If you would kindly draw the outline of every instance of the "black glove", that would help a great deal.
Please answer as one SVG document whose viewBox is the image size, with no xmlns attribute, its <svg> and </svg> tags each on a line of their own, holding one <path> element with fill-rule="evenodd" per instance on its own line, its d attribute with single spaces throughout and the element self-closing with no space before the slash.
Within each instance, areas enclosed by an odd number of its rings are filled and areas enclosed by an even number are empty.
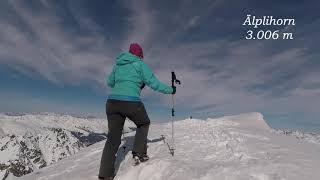
<svg viewBox="0 0 320 180">
<path fill-rule="evenodd" d="M 140 88 L 142 90 L 145 86 L 147 84 L 143 83 Z"/>
<path fill-rule="evenodd" d="M 173 91 L 172 94 L 176 94 L 176 87 L 174 86 L 172 86 Z"/>
</svg>

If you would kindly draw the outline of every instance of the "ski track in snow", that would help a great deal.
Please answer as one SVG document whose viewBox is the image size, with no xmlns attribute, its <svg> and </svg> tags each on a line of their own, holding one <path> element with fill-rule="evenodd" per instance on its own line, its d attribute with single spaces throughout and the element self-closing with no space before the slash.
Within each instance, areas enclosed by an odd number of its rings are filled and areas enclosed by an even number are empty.
<svg viewBox="0 0 320 180">
<path fill-rule="evenodd" d="M 148 144 L 148 152 L 150 160 L 137 166 L 132 166 L 131 155 L 131 150 L 134 132 L 126 134 L 122 144 L 118 152 L 117 165 L 118 172 L 115 180 L 211 180 L 215 179 L 238 180 L 299 180 L 304 178 L 317 180 L 320 179 L 320 172 L 317 170 L 320 164 L 320 146 L 316 144 L 304 143 L 299 142 L 296 138 L 274 133 L 265 123 L 261 114 L 257 113 L 238 115 L 215 119 L 202 120 L 190 119 L 175 122 L 175 156 L 171 157 L 167 146 L 160 137 L 165 134 L 166 141 L 172 144 L 169 136 L 171 132 L 171 124 L 157 124 L 151 125 L 148 138 L 150 141 Z M 27 180 L 62 180 L 66 179 L 89 180 L 96 180 L 100 162 L 101 155 L 105 141 L 93 145 L 81 151 L 74 156 L 70 157 L 48 167 L 39 170 L 29 175 L 19 178 Z M 125 151 L 121 148 L 124 143 L 127 147 Z M 8 179 L 14 179 L 13 176 Z"/>
</svg>

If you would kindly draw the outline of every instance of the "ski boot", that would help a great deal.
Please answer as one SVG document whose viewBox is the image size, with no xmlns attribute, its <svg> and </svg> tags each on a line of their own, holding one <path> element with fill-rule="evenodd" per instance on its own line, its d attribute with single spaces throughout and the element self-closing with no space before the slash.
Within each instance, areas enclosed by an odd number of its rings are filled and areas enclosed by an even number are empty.
<svg viewBox="0 0 320 180">
<path fill-rule="evenodd" d="M 132 153 L 133 157 L 133 165 L 135 166 L 141 163 L 142 162 L 148 161 L 149 160 L 149 156 L 145 153 L 138 153 L 134 152 Z"/>
</svg>

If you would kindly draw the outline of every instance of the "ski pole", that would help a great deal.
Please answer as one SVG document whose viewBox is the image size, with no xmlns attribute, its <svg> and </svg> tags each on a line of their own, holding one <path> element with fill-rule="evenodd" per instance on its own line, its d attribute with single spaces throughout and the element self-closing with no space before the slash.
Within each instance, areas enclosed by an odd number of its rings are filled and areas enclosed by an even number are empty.
<svg viewBox="0 0 320 180">
<path fill-rule="evenodd" d="M 172 156 L 174 156 L 174 149 L 175 151 L 174 146 L 174 121 L 175 111 L 175 107 L 174 94 L 172 94 L 172 112 L 171 110 L 172 120 L 171 124 L 172 132 L 171 131 L 172 139 L 172 147 L 170 148 L 169 149 Z M 175 74 L 173 70 L 171 73 L 171 86 L 174 88 L 176 88 L 175 84 L 179 84 L 179 85 L 181 84 L 180 80 L 177 79 Z"/>
</svg>

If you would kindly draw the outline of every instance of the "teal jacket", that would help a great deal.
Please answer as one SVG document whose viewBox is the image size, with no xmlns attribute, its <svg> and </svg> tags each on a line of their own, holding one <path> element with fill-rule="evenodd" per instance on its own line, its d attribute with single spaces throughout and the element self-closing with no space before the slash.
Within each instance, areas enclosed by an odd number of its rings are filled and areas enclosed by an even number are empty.
<svg viewBox="0 0 320 180">
<path fill-rule="evenodd" d="M 145 83 L 148 86 L 154 90 L 166 94 L 171 94 L 173 91 L 172 87 L 164 84 L 159 81 L 152 72 L 150 68 L 141 60 L 136 56 L 129 53 L 121 53 L 116 59 L 116 63 L 113 67 L 111 74 L 107 78 L 107 85 L 112 88 L 110 96 L 109 94 L 109 99 L 123 100 L 130 101 L 140 101 L 141 86 Z"/>
</svg>

